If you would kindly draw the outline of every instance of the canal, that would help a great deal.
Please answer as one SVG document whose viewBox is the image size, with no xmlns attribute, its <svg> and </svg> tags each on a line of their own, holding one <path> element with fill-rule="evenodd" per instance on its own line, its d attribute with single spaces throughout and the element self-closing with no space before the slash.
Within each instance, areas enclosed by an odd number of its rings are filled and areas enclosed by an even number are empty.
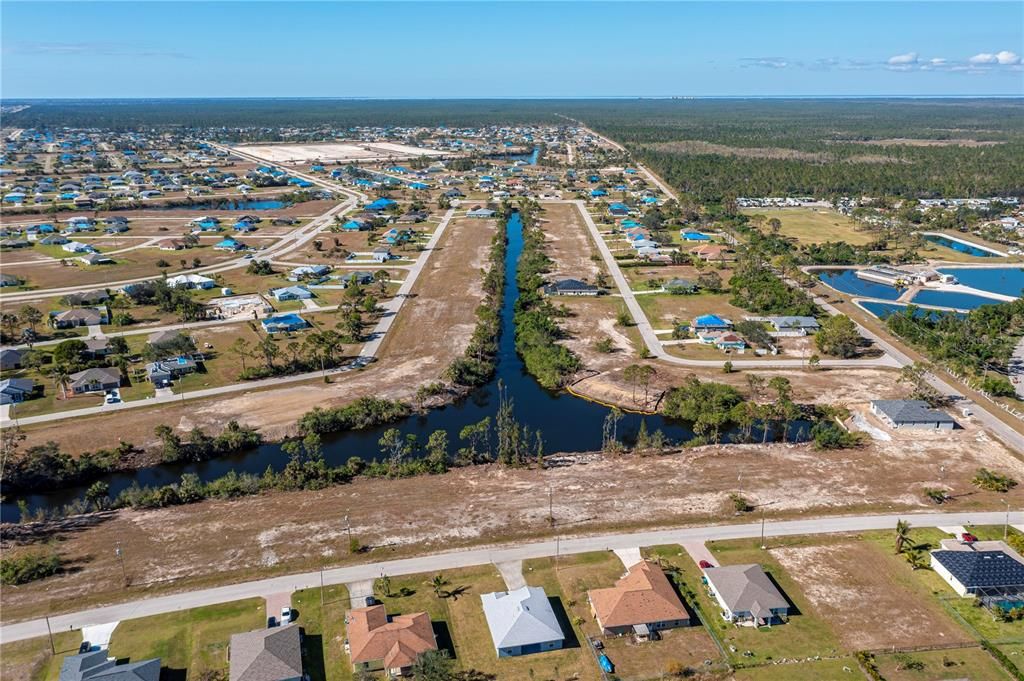
<svg viewBox="0 0 1024 681">
<path fill-rule="evenodd" d="M 503 331 L 500 338 L 496 372 L 491 381 L 457 403 L 406 418 L 401 421 L 379 427 L 324 436 L 323 449 L 327 464 L 339 466 L 354 455 L 369 460 L 381 456 L 378 441 L 385 430 L 395 427 L 404 434 L 415 434 L 420 444 L 425 444 L 431 432 L 440 429 L 447 430 L 452 453 L 461 446 L 459 435 L 462 428 L 495 415 L 499 401 L 499 384 L 513 404 L 515 416 L 520 423 L 542 432 L 545 453 L 598 451 L 603 445 L 603 427 L 609 408 L 562 392 L 545 390 L 528 374 L 516 350 L 513 331 L 515 304 L 518 294 L 516 283 L 517 262 L 523 247 L 522 223 L 517 212 L 506 223 L 508 245 L 504 266 L 506 275 L 501 314 Z M 158 486 L 177 482 L 183 473 L 193 473 L 203 480 L 212 480 L 230 472 L 260 474 L 269 468 L 281 470 L 288 461 L 279 444 L 266 444 L 252 450 L 203 462 L 168 464 L 104 476 L 113 497 L 136 481 L 142 486 Z M 694 435 L 688 424 L 656 415 L 642 415 L 626 413 L 617 426 L 618 438 L 628 445 L 634 443 L 642 421 L 650 432 L 660 429 L 670 441 L 687 441 Z M 59 507 L 83 496 L 87 485 L 23 496 L 30 509 Z M 789 440 L 807 439 L 810 423 L 799 421 L 791 425 Z M 16 521 L 19 513 L 12 497 L 0 509 L 4 521 Z M 736 436 L 734 431 L 723 436 L 726 441 Z M 761 432 L 756 429 L 752 437 L 761 440 Z"/>
</svg>

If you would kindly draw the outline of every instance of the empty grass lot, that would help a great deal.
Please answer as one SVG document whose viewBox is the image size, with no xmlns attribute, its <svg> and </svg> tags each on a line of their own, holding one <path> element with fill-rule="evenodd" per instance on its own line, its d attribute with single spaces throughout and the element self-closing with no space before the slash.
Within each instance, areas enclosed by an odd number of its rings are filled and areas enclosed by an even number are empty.
<svg viewBox="0 0 1024 681">
<path fill-rule="evenodd" d="M 797 208 L 751 208 L 740 211 L 747 215 L 762 215 L 766 216 L 765 227 L 767 229 L 767 220 L 778 218 L 782 224 L 780 234 L 787 237 L 792 237 L 802 244 L 809 244 L 844 241 L 852 245 L 862 245 L 877 240 L 877 233 L 862 229 L 854 220 L 829 209 Z"/>
<path fill-rule="evenodd" d="M 888 681 L 932 681 L 970 679 L 970 681 L 1007 681 L 1010 677 L 989 654 L 979 647 L 876 656 L 875 662 L 882 676 Z M 918 664 L 923 664 L 923 668 L 916 668 Z"/>
<path fill-rule="evenodd" d="M 231 635 L 265 627 L 267 623 L 264 600 L 256 598 L 142 618 L 122 621 L 115 630 L 110 642 L 111 655 L 138 661 L 159 656 L 165 671 L 187 670 L 188 678 L 195 678 L 204 670 L 228 669 L 228 648 Z"/>
<path fill-rule="evenodd" d="M 303 629 L 303 654 L 305 669 L 311 681 L 350 681 L 353 675 L 351 663 L 344 650 L 345 630 L 345 614 L 350 605 L 348 589 L 343 585 L 334 585 L 323 588 L 323 605 L 321 605 L 321 589 L 315 588 L 296 591 L 292 597 L 292 606 L 296 612 L 298 625 Z"/>
</svg>

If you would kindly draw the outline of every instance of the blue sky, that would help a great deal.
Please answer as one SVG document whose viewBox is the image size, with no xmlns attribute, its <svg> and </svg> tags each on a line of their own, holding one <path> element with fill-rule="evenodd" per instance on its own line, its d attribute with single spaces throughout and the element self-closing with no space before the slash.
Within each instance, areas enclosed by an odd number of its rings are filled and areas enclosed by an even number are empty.
<svg viewBox="0 0 1024 681">
<path fill-rule="evenodd" d="M 865 95 L 940 95 L 993 94 L 1024 95 L 1024 2 L 717 2 L 313 2 L 54 2 L 4 0 L 0 5 L 2 38 L 2 98 L 82 97 L 478 97 Z"/>
</svg>

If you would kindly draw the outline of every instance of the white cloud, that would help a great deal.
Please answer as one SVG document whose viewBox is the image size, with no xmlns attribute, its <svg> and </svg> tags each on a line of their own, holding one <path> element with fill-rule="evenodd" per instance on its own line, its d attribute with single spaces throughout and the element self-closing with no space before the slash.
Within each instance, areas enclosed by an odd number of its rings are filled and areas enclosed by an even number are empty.
<svg viewBox="0 0 1024 681">
<path fill-rule="evenodd" d="M 982 64 L 990 64 L 997 63 L 998 59 L 996 55 L 991 53 L 979 53 L 969 58 L 969 63 L 977 65 Z"/>
<path fill-rule="evenodd" d="M 890 66 L 897 66 L 915 64 L 918 60 L 918 54 L 915 52 L 911 52 L 903 54 L 896 55 L 889 58 L 887 62 Z"/>
<path fill-rule="evenodd" d="M 765 68 L 780 69 L 788 67 L 790 63 L 787 59 L 780 57 L 761 57 L 759 58 L 745 58 L 741 60 L 744 66 L 753 66 Z"/>
<path fill-rule="evenodd" d="M 942 66 L 946 64 L 946 58 L 933 58 L 928 61 L 933 66 Z"/>
<path fill-rule="evenodd" d="M 1015 65 L 1021 63 L 1021 57 L 1015 53 L 1011 51 L 1004 50 L 999 52 L 995 55 L 999 64 L 1004 65 Z"/>
</svg>

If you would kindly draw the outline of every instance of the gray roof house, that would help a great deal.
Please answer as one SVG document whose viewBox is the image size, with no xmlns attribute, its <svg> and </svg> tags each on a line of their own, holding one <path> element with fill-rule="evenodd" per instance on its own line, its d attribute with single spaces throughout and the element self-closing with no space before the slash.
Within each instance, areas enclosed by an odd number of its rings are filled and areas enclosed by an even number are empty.
<svg viewBox="0 0 1024 681">
<path fill-rule="evenodd" d="M 109 323 L 109 320 L 106 308 L 76 308 L 52 314 L 50 321 L 51 325 L 56 328 L 64 328 L 97 325 Z"/>
<path fill-rule="evenodd" d="M 120 388 L 121 374 L 119 368 L 90 368 L 83 371 L 74 373 L 69 376 L 71 389 L 74 394 L 82 394 L 94 392 L 104 392 Z"/>
<path fill-rule="evenodd" d="M 22 361 L 22 352 L 16 349 L 10 348 L 6 348 L 4 349 L 0 349 L 0 369 L 13 369 L 20 368 Z"/>
<path fill-rule="evenodd" d="M 183 336 L 181 330 L 171 329 L 169 330 L 163 330 L 155 332 L 148 336 L 147 343 L 152 346 L 158 346 L 173 343 Z"/>
<path fill-rule="evenodd" d="M 907 428 L 922 429 L 935 429 L 950 430 L 955 427 L 955 420 L 944 412 L 931 408 L 929 404 L 922 400 L 873 400 L 870 404 L 870 411 L 892 428 L 897 429 Z"/>
<path fill-rule="evenodd" d="M 817 331 L 820 327 L 815 318 L 807 316 L 769 316 L 767 319 L 768 323 L 772 326 L 777 335 L 796 336 L 803 336 Z"/>
<path fill-rule="evenodd" d="M 764 572 L 759 564 L 745 564 L 707 568 L 703 570 L 709 591 L 722 609 L 722 617 L 728 621 L 737 622 L 749 622 L 769 624 L 789 613 L 789 603 Z"/>
<path fill-rule="evenodd" d="M 599 294 L 600 288 L 575 279 L 564 279 L 545 285 L 543 289 L 544 294 L 549 296 L 558 295 L 589 296 L 595 296 Z"/>
<path fill-rule="evenodd" d="M 158 681 L 160 677 L 161 662 L 158 658 L 120 665 L 116 665 L 116 660 L 107 658 L 108 650 L 100 650 L 64 657 L 58 681 Z"/>
<path fill-rule="evenodd" d="M 304 286 L 298 285 L 290 286 L 273 289 L 269 293 L 278 301 L 304 300 L 313 298 L 314 294 L 309 289 Z"/>
<path fill-rule="evenodd" d="M 232 635 L 230 641 L 230 664 L 229 681 L 299 681 L 303 676 L 300 629 L 296 624 L 290 624 L 285 626 L 258 630 Z"/>
<path fill-rule="evenodd" d="M 192 358 L 184 356 L 179 356 L 149 363 L 146 366 L 147 376 L 150 381 L 155 384 L 165 384 L 169 383 L 174 379 L 187 374 L 195 372 L 197 367 L 196 363 Z"/>
<path fill-rule="evenodd" d="M 21 402 L 32 395 L 37 385 L 30 379 L 16 379 L 6 379 L 0 380 L 0 404 L 11 404 Z"/>
<path fill-rule="evenodd" d="M 485 616 L 498 657 L 516 656 L 558 649 L 562 648 L 565 637 L 550 602 L 542 588 L 524 586 L 513 591 L 488 593 L 481 596 Z"/>
</svg>

